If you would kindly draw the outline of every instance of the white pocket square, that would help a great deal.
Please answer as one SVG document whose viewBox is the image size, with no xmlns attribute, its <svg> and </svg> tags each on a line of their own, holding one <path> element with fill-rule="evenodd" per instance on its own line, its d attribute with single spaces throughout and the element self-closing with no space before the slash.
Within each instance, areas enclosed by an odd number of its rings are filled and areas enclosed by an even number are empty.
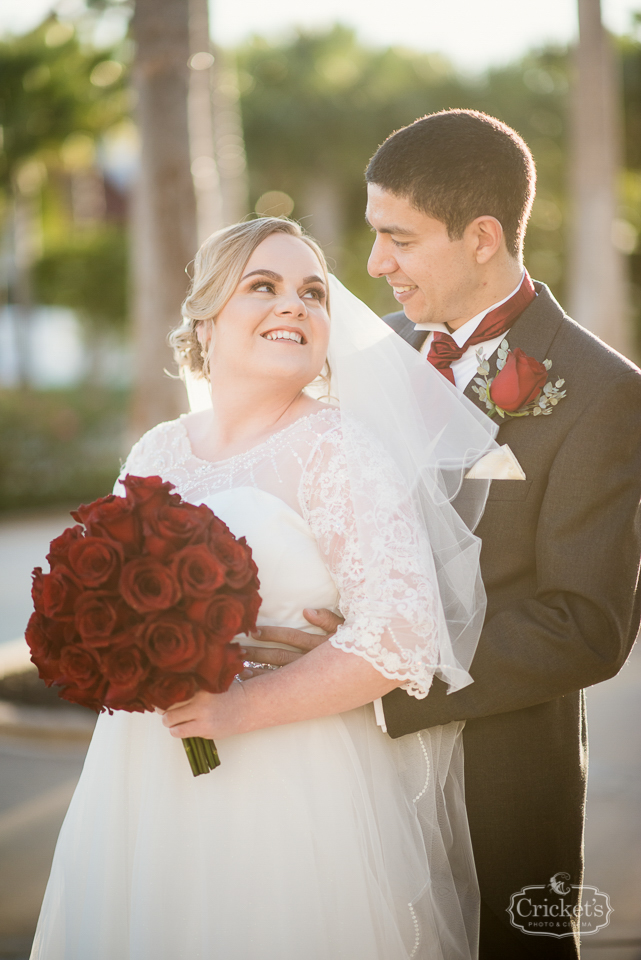
<svg viewBox="0 0 641 960">
<path fill-rule="evenodd" d="M 492 451 L 484 456 L 472 466 L 465 476 L 466 479 L 515 480 L 525 480 L 526 476 L 517 459 L 508 445 L 504 444 L 499 449 Z"/>
</svg>

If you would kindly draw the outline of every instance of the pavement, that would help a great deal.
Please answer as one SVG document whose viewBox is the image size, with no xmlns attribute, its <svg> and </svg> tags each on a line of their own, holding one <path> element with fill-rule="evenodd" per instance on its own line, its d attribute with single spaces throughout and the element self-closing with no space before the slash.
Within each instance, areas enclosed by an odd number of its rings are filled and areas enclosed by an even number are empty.
<svg viewBox="0 0 641 960">
<path fill-rule="evenodd" d="M 94 720 L 92 716 L 0 703 L 0 960 L 27 960 L 59 828 L 81 771 Z M 582 941 L 584 960 L 641 960 L 641 647 L 639 643 L 617 678 L 587 690 L 590 745 L 590 766 L 586 829 L 586 861 L 585 882 L 608 894 L 613 911 L 609 926 Z M 33 566 L 44 565 L 49 541 L 72 522 L 67 513 L 51 513 L 0 520 L 0 674 L 25 668 L 29 656 L 21 634 L 31 611 L 30 573 Z"/>
</svg>

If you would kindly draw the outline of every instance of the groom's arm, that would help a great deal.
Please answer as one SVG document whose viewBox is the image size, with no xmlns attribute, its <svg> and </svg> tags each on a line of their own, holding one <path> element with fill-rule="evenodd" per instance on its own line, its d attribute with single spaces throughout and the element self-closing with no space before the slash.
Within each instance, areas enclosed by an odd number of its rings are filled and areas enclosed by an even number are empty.
<svg viewBox="0 0 641 960">
<path fill-rule="evenodd" d="M 395 737 L 430 726 L 521 709 L 559 697 L 614 676 L 626 660 L 639 628 L 639 570 L 641 553 L 640 504 L 641 496 L 641 377 L 632 370 L 596 396 L 565 439 L 552 466 L 538 521 L 536 540 L 537 593 L 533 598 L 512 602 L 486 621 L 470 672 L 475 683 L 449 696 L 443 683 L 436 680 L 426 700 L 419 701 L 397 689 L 383 700 L 389 733 Z"/>
</svg>

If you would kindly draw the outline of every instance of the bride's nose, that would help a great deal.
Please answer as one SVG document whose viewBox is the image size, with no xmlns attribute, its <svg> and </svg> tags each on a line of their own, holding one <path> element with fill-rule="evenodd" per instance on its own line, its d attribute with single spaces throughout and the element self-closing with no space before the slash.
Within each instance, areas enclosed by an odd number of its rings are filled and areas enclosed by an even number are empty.
<svg viewBox="0 0 641 960">
<path fill-rule="evenodd" d="M 305 301 L 299 296 L 297 292 L 292 291 L 286 293 L 280 298 L 275 310 L 276 313 L 281 316 L 289 316 L 299 318 L 303 318 L 307 317 L 308 310 Z"/>
</svg>

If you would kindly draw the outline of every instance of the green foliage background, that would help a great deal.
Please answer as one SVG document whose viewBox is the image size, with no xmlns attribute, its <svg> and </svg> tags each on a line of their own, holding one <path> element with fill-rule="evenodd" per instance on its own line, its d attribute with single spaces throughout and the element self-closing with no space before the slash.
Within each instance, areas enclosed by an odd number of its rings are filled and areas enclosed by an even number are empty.
<svg viewBox="0 0 641 960">
<path fill-rule="evenodd" d="M 111 491 L 120 468 L 122 437 L 126 426 L 127 392 L 84 387 L 74 389 L 38 391 L 0 389 L 0 510 L 30 509 L 54 503 L 63 503 L 73 507 L 82 502 L 88 502 Z"/>
</svg>

